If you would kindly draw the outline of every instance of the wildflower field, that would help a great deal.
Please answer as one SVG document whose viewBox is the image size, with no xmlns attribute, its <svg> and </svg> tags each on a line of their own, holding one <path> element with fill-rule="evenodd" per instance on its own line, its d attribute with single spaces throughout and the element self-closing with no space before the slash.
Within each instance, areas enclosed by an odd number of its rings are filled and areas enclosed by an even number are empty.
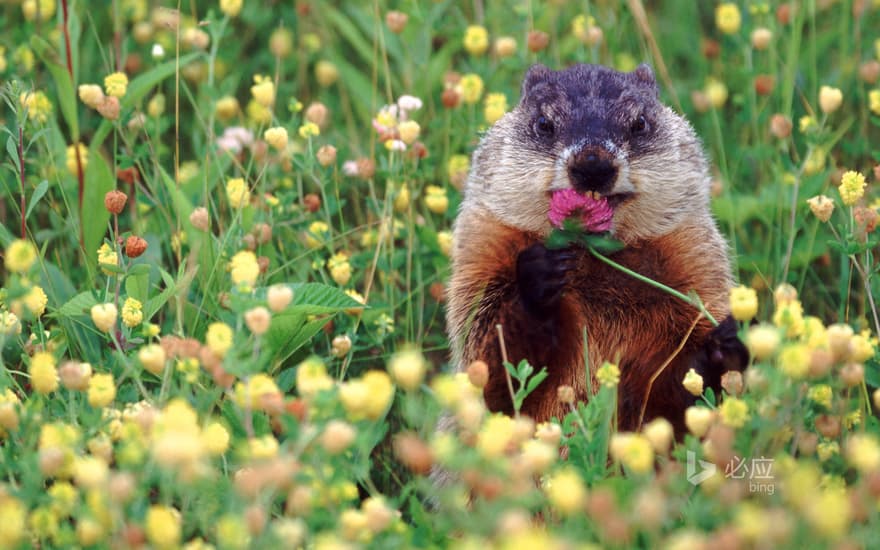
<svg viewBox="0 0 880 550">
<path fill-rule="evenodd" d="M 0 127 L 6 151 L 0 183 L 0 548 L 690 548 L 880 548 L 880 401 L 878 216 L 880 203 L 880 4 L 877 0 L 713 1 L 310 1 L 3 0 L 0 4 Z M 482 132 L 516 105 L 524 71 L 538 61 L 552 68 L 595 62 L 630 72 L 642 61 L 653 66 L 664 102 L 690 119 L 712 160 L 712 211 L 730 244 L 738 285 L 729 305 L 753 358 L 746 372 L 727 375 L 717 396 L 694 371 L 681 382 L 700 399 L 686 413 L 687 436 L 676 442 L 670 422 L 654 419 L 638 433 L 619 433 L 614 424 L 620 368 L 595 364 L 601 385 L 588 403 L 569 402 L 569 416 L 546 423 L 488 413 L 481 397 L 487 366 L 478 362 L 454 375 L 445 327 L 444 294 L 450 271 L 451 231 L 473 151 Z M 519 398 L 538 380 L 539 365 L 508 368 Z M 437 486 L 427 474 L 442 468 L 454 481 Z M 456 423 L 454 431 L 436 431 L 443 414 Z"/>
</svg>

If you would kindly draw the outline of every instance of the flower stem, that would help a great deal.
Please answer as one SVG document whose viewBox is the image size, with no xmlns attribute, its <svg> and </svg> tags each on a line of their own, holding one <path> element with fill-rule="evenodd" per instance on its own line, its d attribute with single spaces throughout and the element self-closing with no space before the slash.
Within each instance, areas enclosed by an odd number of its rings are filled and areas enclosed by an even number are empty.
<svg viewBox="0 0 880 550">
<path fill-rule="evenodd" d="M 25 182 L 24 149 L 23 151 L 23 126 L 19 124 L 18 149 L 20 167 L 19 170 L 21 188 L 20 205 L 21 229 L 21 239 L 26 239 L 26 205 Z"/>
<path fill-rule="evenodd" d="M 696 294 L 689 296 L 659 282 L 644 276 L 614 261 L 599 253 L 592 247 L 588 247 L 589 252 L 595 257 L 601 261 L 620 271 L 629 275 L 647 284 L 670 294 L 691 305 L 700 311 L 716 328 L 719 324 L 712 314 L 707 310 L 704 304 Z"/>
</svg>

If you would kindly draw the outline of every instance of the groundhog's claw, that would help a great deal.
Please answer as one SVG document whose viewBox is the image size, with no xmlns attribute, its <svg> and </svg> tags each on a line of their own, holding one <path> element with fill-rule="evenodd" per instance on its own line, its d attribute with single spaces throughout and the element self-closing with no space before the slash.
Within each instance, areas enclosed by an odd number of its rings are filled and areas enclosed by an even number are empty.
<svg viewBox="0 0 880 550">
<path fill-rule="evenodd" d="M 516 271 L 518 289 L 523 304 L 528 312 L 539 317 L 546 318 L 555 311 L 567 282 L 568 275 L 574 265 L 576 254 L 570 249 L 547 249 L 543 243 L 538 243 L 522 251 L 517 258 Z"/>
</svg>

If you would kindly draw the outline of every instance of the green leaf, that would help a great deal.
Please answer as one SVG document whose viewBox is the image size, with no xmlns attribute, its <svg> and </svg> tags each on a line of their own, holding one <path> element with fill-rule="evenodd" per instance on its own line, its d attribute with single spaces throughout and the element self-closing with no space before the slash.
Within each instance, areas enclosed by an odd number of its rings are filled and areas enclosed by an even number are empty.
<svg viewBox="0 0 880 550">
<path fill-rule="evenodd" d="M 148 269 L 144 270 L 138 270 L 132 269 L 126 277 L 125 281 L 125 285 L 127 296 L 136 299 L 142 303 L 147 302 L 149 291 L 149 266 L 145 264 L 140 264 Z"/>
<path fill-rule="evenodd" d="M 76 317 L 89 314 L 91 308 L 99 302 L 91 292 L 87 291 L 78 294 L 72 298 L 58 309 L 57 313 L 62 316 L 67 317 Z"/>
<path fill-rule="evenodd" d="M 365 306 L 335 287 L 319 283 L 301 283 L 290 285 L 294 292 L 292 307 L 299 311 L 310 315 L 332 313 Z"/>
<path fill-rule="evenodd" d="M 29 217 L 35 206 L 46 193 L 49 185 L 47 180 L 42 180 L 33 193 L 25 215 L 26 220 Z"/>
<path fill-rule="evenodd" d="M 51 74 L 55 83 L 57 91 L 57 98 L 61 112 L 70 129 L 74 139 L 78 139 L 79 133 L 78 119 L 76 106 L 77 98 L 71 77 L 66 66 L 61 61 L 60 55 L 49 42 L 34 33 L 30 39 L 31 46 L 43 62 Z"/>
<path fill-rule="evenodd" d="M 106 193 L 114 188 L 115 178 L 110 168 L 102 155 L 95 149 L 94 144 L 89 153 L 89 161 L 84 174 L 85 187 L 84 191 L 82 219 L 83 235 L 86 261 L 95 266 L 97 262 L 96 251 L 100 246 L 107 231 L 110 213 L 103 205 L 104 197 Z"/>
</svg>

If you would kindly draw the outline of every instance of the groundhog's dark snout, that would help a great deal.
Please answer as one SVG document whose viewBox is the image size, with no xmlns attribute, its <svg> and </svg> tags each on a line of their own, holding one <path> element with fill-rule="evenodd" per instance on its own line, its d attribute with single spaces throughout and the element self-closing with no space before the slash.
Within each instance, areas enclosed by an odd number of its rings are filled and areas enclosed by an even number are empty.
<svg viewBox="0 0 880 550">
<path fill-rule="evenodd" d="M 613 158 L 605 149 L 585 148 L 571 157 L 568 166 L 569 176 L 575 189 L 581 192 L 591 192 L 606 193 L 612 189 L 618 170 Z"/>
</svg>

